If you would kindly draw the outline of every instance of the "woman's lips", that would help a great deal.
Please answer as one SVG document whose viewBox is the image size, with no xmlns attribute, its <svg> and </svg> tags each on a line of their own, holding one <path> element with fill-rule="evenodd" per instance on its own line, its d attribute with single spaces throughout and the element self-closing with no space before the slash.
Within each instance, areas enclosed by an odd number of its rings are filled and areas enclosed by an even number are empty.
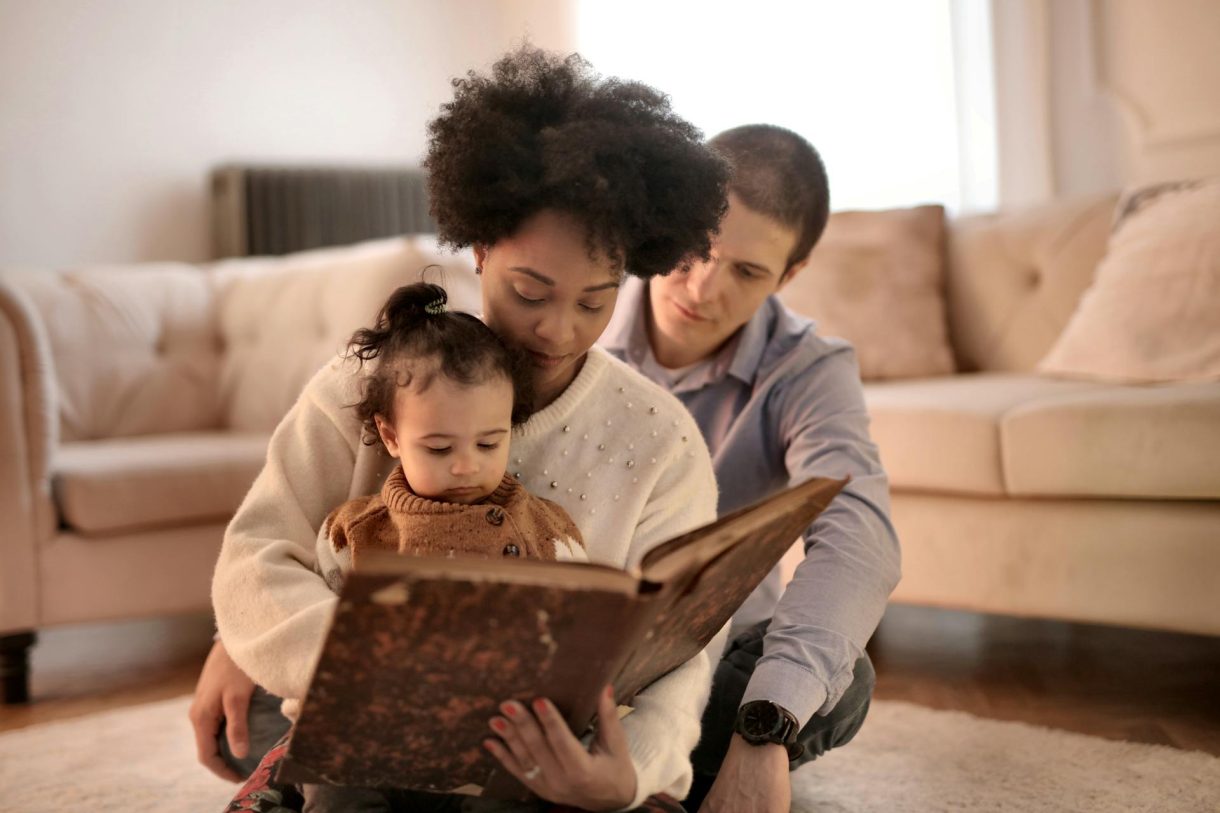
<svg viewBox="0 0 1220 813">
<path fill-rule="evenodd" d="M 548 368 L 553 368 L 560 365 L 568 357 L 565 355 L 554 356 L 530 350 L 529 353 L 537 366 Z"/>
</svg>

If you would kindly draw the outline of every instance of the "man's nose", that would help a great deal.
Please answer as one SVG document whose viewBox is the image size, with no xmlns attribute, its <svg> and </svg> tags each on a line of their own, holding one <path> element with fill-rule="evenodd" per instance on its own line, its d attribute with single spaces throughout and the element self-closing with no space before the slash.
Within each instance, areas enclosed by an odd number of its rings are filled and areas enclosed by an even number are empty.
<svg viewBox="0 0 1220 813">
<path fill-rule="evenodd" d="M 692 265 L 687 275 L 686 284 L 689 295 L 694 303 L 709 301 L 715 298 L 719 290 L 721 274 L 719 260 L 714 256 L 708 261 L 700 261 Z"/>
</svg>

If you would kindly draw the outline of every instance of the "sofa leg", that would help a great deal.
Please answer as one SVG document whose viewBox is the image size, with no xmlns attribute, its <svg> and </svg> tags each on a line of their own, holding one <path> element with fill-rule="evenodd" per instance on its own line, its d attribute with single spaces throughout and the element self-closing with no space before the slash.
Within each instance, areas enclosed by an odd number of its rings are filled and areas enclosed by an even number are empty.
<svg viewBox="0 0 1220 813">
<path fill-rule="evenodd" d="M 26 704 L 29 700 L 29 650 L 37 641 L 36 633 L 31 631 L 12 633 L 0 636 L 0 705 Z"/>
</svg>

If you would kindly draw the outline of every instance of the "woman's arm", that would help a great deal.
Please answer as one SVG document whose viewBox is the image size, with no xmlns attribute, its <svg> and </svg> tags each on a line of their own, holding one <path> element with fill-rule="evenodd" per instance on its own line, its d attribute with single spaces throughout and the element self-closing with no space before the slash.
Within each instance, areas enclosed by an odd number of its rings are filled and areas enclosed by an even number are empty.
<svg viewBox="0 0 1220 813">
<path fill-rule="evenodd" d="M 701 715 L 710 693 L 711 677 L 727 638 L 727 625 L 702 652 L 637 694 L 633 712 L 622 719 L 638 781 L 636 796 L 632 804 L 639 805 L 650 795 L 663 792 L 680 799 L 689 791 L 692 775 L 690 755 L 699 739 Z M 678 447 L 659 478 L 641 517 L 632 543 L 629 562 L 634 565 L 652 548 L 680 534 L 715 520 L 718 492 L 710 455 L 694 420 L 683 410 L 683 424 L 674 433 Z"/>
<path fill-rule="evenodd" d="M 690 755 L 699 738 L 701 714 L 710 690 L 712 667 L 723 647 L 725 631 L 721 632 L 705 650 L 637 694 L 633 711 L 609 728 L 621 735 L 588 753 L 592 760 L 565 760 L 548 756 L 583 748 L 567 728 L 550 725 L 544 709 L 519 707 L 517 716 L 509 713 L 512 702 L 500 707 L 504 715 L 488 723 L 507 745 L 489 748 L 510 771 L 521 777 L 533 766 L 522 764 L 541 754 L 539 775 L 530 786 L 544 798 L 587 809 L 603 809 L 606 798 L 604 783 L 592 781 L 591 776 L 634 776 L 634 783 L 614 782 L 615 793 L 634 784 L 634 796 L 621 807 L 628 809 L 639 806 L 647 797 L 661 792 L 682 799 L 689 789 L 692 774 Z M 669 395 L 674 412 L 666 419 L 680 421 L 666 440 L 657 441 L 658 474 L 648 482 L 649 496 L 636 520 L 626 563 L 633 566 L 655 546 L 716 518 L 717 489 L 709 454 L 691 417 Z M 525 756 L 514 759 L 513 743 Z M 558 764 L 572 767 L 555 776 Z M 618 740 L 624 747 L 611 747 Z"/>
<path fill-rule="evenodd" d="M 219 632 L 229 656 L 249 677 L 272 693 L 285 698 L 301 698 L 304 694 L 337 598 L 315 569 L 317 532 L 328 512 L 350 498 L 360 443 L 360 423 L 344 405 L 351 402 L 352 367 L 338 359 L 317 373 L 272 435 L 265 466 L 228 527 L 213 578 L 212 594 Z"/>
</svg>

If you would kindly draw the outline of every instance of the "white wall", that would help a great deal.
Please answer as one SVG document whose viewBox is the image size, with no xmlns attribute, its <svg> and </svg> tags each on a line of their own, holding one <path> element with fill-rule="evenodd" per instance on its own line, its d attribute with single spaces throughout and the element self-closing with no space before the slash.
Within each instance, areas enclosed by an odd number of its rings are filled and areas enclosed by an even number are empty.
<svg viewBox="0 0 1220 813">
<path fill-rule="evenodd" d="M 471 68 L 484 68 L 526 34 L 539 46 L 567 51 L 574 40 L 573 15 L 566 0 L 364 0 L 341 3 L 328 0 L 0 0 L 0 266 L 35 267 L 160 259 L 203 260 L 211 255 L 205 179 L 211 166 L 228 161 L 415 163 L 423 156 L 425 123 L 450 94 L 449 79 Z"/>
<path fill-rule="evenodd" d="M 1220 3 L 1210 0 L 1042 0 L 1048 3 L 1050 24 L 1051 104 L 1053 126 L 1055 194 L 1071 196 L 1112 190 L 1129 185 L 1207 175 L 1220 175 Z"/>
</svg>

